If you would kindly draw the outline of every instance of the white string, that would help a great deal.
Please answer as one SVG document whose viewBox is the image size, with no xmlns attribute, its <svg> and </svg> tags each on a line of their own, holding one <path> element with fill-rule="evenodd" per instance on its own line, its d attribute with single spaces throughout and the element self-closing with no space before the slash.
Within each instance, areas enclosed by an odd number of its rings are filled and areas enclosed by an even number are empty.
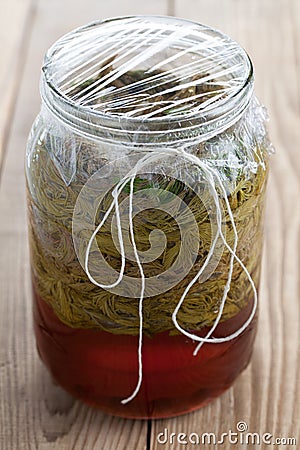
<svg viewBox="0 0 300 450">
<path fill-rule="evenodd" d="M 248 270 L 236 254 L 238 242 L 238 235 L 229 201 L 227 197 L 226 190 L 217 172 L 207 163 L 201 160 L 196 156 L 186 152 L 184 149 L 177 149 L 164 149 L 159 152 L 155 151 L 148 153 L 138 161 L 133 169 L 128 172 L 116 186 L 112 192 L 113 197 L 113 201 L 104 216 L 102 220 L 93 233 L 88 244 L 85 257 L 85 270 L 91 282 L 102 288 L 111 288 L 117 286 L 123 278 L 126 258 L 122 233 L 118 201 L 119 195 L 126 184 L 130 181 L 129 207 L 129 227 L 133 250 L 140 273 L 141 277 L 141 288 L 139 300 L 139 330 L 138 353 L 138 380 L 135 388 L 132 394 L 127 398 L 121 401 L 122 404 L 126 404 L 135 398 L 139 391 L 142 381 L 143 374 L 142 363 L 143 323 L 143 302 L 145 290 L 145 277 L 143 269 L 138 253 L 135 240 L 132 214 L 133 208 L 134 181 L 137 174 L 140 169 L 147 164 L 158 161 L 166 156 L 177 155 L 186 159 L 200 168 L 204 173 L 208 183 L 212 190 L 212 195 L 216 208 L 216 212 L 218 229 L 210 248 L 206 259 L 196 275 L 190 282 L 186 288 L 175 308 L 172 315 L 172 320 L 176 328 L 183 334 L 191 339 L 199 342 L 192 355 L 196 356 L 201 347 L 205 342 L 212 343 L 221 343 L 232 340 L 238 336 L 249 326 L 256 312 L 258 300 L 256 287 Z M 231 255 L 228 276 L 220 304 L 218 314 L 213 325 L 208 332 L 205 337 L 200 337 L 183 329 L 178 323 L 177 319 L 177 315 L 190 289 L 201 276 L 213 256 L 216 245 L 220 235 L 224 244 Z M 118 279 L 113 284 L 107 285 L 99 283 L 91 276 L 88 268 L 89 256 L 91 249 L 91 245 L 97 234 L 107 219 L 113 208 L 115 208 L 119 242 L 122 261 L 121 267 Z M 253 307 L 250 316 L 238 330 L 228 336 L 220 338 L 210 337 L 218 325 L 221 319 L 231 283 L 233 270 L 234 260 L 238 262 L 246 274 L 254 293 Z M 221 190 L 224 198 L 234 233 L 234 244 L 232 249 L 226 240 L 222 231 L 222 214 L 220 204 L 220 199 L 216 187 L 215 178 Z"/>
<path fill-rule="evenodd" d="M 129 402 L 136 396 L 139 391 L 142 381 L 142 340 L 143 332 L 142 334 L 143 322 L 143 302 L 145 287 L 145 277 L 142 265 L 140 261 L 135 241 L 133 225 L 132 214 L 133 204 L 132 206 L 133 198 L 133 194 L 135 175 L 131 180 L 130 184 L 129 207 L 129 224 L 131 239 L 135 257 L 140 271 L 141 277 L 141 283 L 142 283 L 140 296 L 139 303 L 139 333 L 138 356 L 138 381 L 135 389 L 131 395 L 127 398 L 122 400 L 121 403 L 125 404 Z"/>
<path fill-rule="evenodd" d="M 238 241 L 238 235 L 232 211 L 226 193 L 224 186 L 220 179 L 218 174 L 216 172 L 215 175 L 223 192 L 224 197 L 227 209 L 234 232 L 235 239 L 234 244 L 233 251 L 228 244 L 223 235 L 222 230 L 220 233 L 223 241 L 226 247 L 229 251 L 231 253 L 230 268 L 228 280 L 228 286 L 225 287 L 224 292 L 227 295 L 223 297 L 220 307 L 219 313 L 214 324 L 209 331 L 206 336 L 207 339 L 211 335 L 218 325 L 222 315 L 225 304 L 226 298 L 229 291 L 232 277 L 234 259 L 238 262 L 246 274 L 252 288 L 254 295 L 253 303 L 253 307 L 250 315 L 247 321 L 235 332 L 223 339 L 222 343 L 223 342 L 233 339 L 237 337 L 248 327 L 255 315 L 257 307 L 258 299 L 257 290 L 250 274 L 246 267 L 238 257 L 236 254 L 236 252 Z M 196 355 L 204 342 L 201 342 L 196 348 L 193 355 Z M 220 341 L 214 337 L 212 342 Z"/>
<path fill-rule="evenodd" d="M 204 264 L 198 273 L 188 285 L 180 299 L 172 315 L 172 320 L 176 328 L 182 333 L 191 339 L 201 342 L 196 348 L 193 354 L 196 355 L 201 347 L 205 342 L 214 343 L 221 343 L 232 340 L 240 335 L 250 324 L 256 312 L 258 300 L 256 287 L 248 270 L 236 254 L 236 252 L 238 241 L 238 236 L 232 211 L 229 202 L 225 188 L 217 172 L 207 165 L 196 156 L 189 154 L 182 150 L 184 157 L 195 163 L 205 171 L 207 170 L 216 177 L 223 194 L 230 219 L 234 232 L 235 240 L 233 250 L 228 244 L 223 234 L 221 225 L 221 218 L 220 201 L 212 178 L 208 176 L 208 181 L 213 191 L 213 197 L 216 205 L 217 211 L 218 235 L 219 233 L 224 243 L 224 244 L 231 254 L 229 273 L 223 294 L 218 314 L 214 324 L 204 338 L 198 336 L 185 330 L 178 324 L 177 317 L 178 312 L 183 303 L 186 296 L 192 286 L 203 273 L 203 266 L 206 266 L 207 261 L 211 258 L 215 244 L 216 238 L 213 242 L 206 260 Z M 253 307 L 250 315 L 246 322 L 235 332 L 226 337 L 218 338 L 209 338 L 218 325 L 222 315 L 226 300 L 230 287 L 232 276 L 234 259 L 236 259 L 246 274 L 253 290 L 254 296 Z M 216 202 L 216 196 L 218 200 Z"/>
<path fill-rule="evenodd" d="M 177 319 L 177 315 L 190 289 L 200 277 L 209 263 L 213 255 L 216 244 L 220 234 L 224 243 L 224 237 L 222 231 L 220 201 L 215 186 L 214 180 L 210 169 L 203 164 L 197 161 L 197 165 L 201 167 L 206 172 L 208 181 L 213 190 L 213 196 L 217 212 L 217 218 L 218 230 L 211 246 L 207 257 L 203 265 L 195 276 L 187 286 L 176 307 L 172 315 L 172 319 L 175 326 L 179 331 L 191 338 L 192 335 L 195 340 L 195 335 L 185 332 L 178 323 Z M 195 356 L 200 348 L 207 340 L 217 326 L 222 315 L 226 300 L 230 287 L 233 269 L 233 256 L 232 254 L 230 261 L 229 275 L 224 290 L 218 314 L 213 326 L 198 346 L 194 353 Z M 238 238 L 236 232 L 235 234 L 234 253 L 236 250 Z M 191 160 L 190 156 L 193 156 L 186 153 L 186 157 Z"/>
<path fill-rule="evenodd" d="M 132 244 L 136 261 L 140 271 L 141 279 L 141 289 L 139 303 L 139 330 L 138 353 L 138 379 L 137 384 L 132 394 L 127 398 L 122 400 L 121 403 L 125 404 L 131 401 L 138 394 L 142 381 L 142 354 L 143 332 L 143 303 L 145 288 L 145 277 L 142 265 L 138 253 L 135 241 L 132 216 L 133 206 L 134 181 L 138 170 L 143 166 L 143 163 L 151 161 L 153 159 L 157 159 L 156 155 L 147 154 L 142 158 L 140 159 L 136 165 L 116 186 L 112 192 L 114 200 L 108 209 L 99 225 L 95 229 L 88 243 L 85 258 L 85 270 L 91 282 L 102 288 L 111 288 L 117 286 L 123 278 L 126 259 L 119 212 L 118 198 L 122 190 L 129 181 L 130 179 L 129 210 L 129 226 Z M 109 285 L 105 285 L 98 282 L 92 277 L 89 271 L 88 265 L 91 246 L 97 234 L 106 221 L 114 206 L 116 213 L 118 233 L 118 237 L 122 259 L 122 263 L 119 276 L 116 282 Z"/>
<path fill-rule="evenodd" d="M 112 195 L 114 199 L 104 216 L 101 222 L 96 228 L 93 233 L 90 239 L 86 250 L 85 261 L 85 270 L 88 277 L 92 283 L 99 287 L 104 288 L 111 288 L 115 287 L 119 284 L 123 277 L 125 268 L 126 257 L 124 249 L 124 244 L 122 234 L 121 224 L 120 220 L 118 198 L 120 193 L 124 187 L 128 183 L 128 179 L 122 179 L 117 185 L 112 192 Z M 97 234 L 100 230 L 106 221 L 108 217 L 113 209 L 115 207 L 116 216 L 118 233 L 118 238 L 120 247 L 121 257 L 121 267 L 118 279 L 114 283 L 110 284 L 102 284 L 98 282 L 94 279 L 90 273 L 88 265 L 89 261 L 89 257 L 91 249 L 92 244 Z"/>
<path fill-rule="evenodd" d="M 216 177 L 223 194 L 230 219 L 234 232 L 235 240 L 233 250 L 228 244 L 223 234 L 221 226 L 221 216 L 220 203 L 214 183 L 212 180 L 210 186 L 212 187 L 214 200 L 218 197 L 218 202 L 215 201 L 217 209 L 218 234 L 220 234 L 224 244 L 231 254 L 230 266 L 228 278 L 225 287 L 217 318 L 204 339 L 196 335 L 187 332 L 178 324 L 176 316 L 190 288 L 200 276 L 203 271 L 203 267 L 190 283 L 179 301 L 173 313 L 172 318 L 174 324 L 179 331 L 195 341 L 200 341 L 193 354 L 196 356 L 204 342 L 215 343 L 220 343 L 232 340 L 240 335 L 249 325 L 253 319 L 257 308 L 258 301 L 258 297 L 256 288 L 252 278 L 249 272 L 236 253 L 238 241 L 238 236 L 232 212 L 225 188 L 217 172 L 210 167 L 206 166 L 207 169 Z M 235 332 L 224 338 L 209 338 L 218 325 L 222 315 L 226 300 L 227 295 L 229 291 L 232 277 L 233 266 L 234 258 L 238 262 L 246 274 L 252 288 L 254 294 L 253 307 L 249 317 L 245 323 Z M 183 149 L 182 152 L 186 158 L 194 162 L 203 169 L 205 165 L 205 163 L 195 156 L 187 153 Z M 215 238 L 207 258 L 204 265 L 206 266 L 206 262 L 210 259 L 217 239 Z"/>
</svg>

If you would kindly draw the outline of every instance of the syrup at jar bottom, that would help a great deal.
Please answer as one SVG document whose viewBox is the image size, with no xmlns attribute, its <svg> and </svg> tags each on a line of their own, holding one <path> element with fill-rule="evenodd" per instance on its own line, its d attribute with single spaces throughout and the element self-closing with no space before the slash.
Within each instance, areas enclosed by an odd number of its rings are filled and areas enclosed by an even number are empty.
<svg viewBox="0 0 300 450">
<path fill-rule="evenodd" d="M 50 306 L 34 291 L 34 325 L 38 350 L 41 358 L 51 373 L 55 381 L 71 394 L 87 403 L 98 407 L 107 413 L 128 418 L 160 418 L 176 416 L 199 408 L 207 403 L 230 387 L 238 375 L 247 365 L 251 357 L 256 330 L 256 317 L 242 334 L 231 341 L 215 344 L 204 344 L 196 357 L 192 355 L 197 344 L 183 335 L 170 336 L 168 332 L 158 333 L 152 337 L 143 336 L 143 347 L 142 351 L 143 373 L 142 384 L 136 398 L 124 405 L 120 402 L 132 394 L 137 382 L 138 372 L 138 361 L 137 357 L 138 337 L 129 335 L 119 335 L 92 329 L 74 329 L 62 323 L 57 317 Z M 235 316 L 221 323 L 214 332 L 215 337 L 225 336 L 237 330 L 249 317 L 253 303 L 250 298 L 245 307 Z M 207 334 L 208 328 L 201 335 Z"/>
</svg>

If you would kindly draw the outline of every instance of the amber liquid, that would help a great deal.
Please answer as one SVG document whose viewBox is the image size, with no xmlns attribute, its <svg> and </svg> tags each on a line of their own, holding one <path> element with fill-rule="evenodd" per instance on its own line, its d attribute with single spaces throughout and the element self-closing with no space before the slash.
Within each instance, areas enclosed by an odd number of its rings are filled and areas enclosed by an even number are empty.
<svg viewBox="0 0 300 450">
<path fill-rule="evenodd" d="M 138 362 L 137 358 L 138 336 L 118 335 L 102 331 L 87 329 L 73 329 L 62 323 L 45 301 L 35 294 L 34 311 L 35 332 L 39 354 L 57 382 L 70 393 L 88 403 L 96 406 L 108 413 L 129 418 L 161 418 L 179 415 L 201 407 L 230 387 L 237 376 L 247 365 L 251 356 L 256 328 L 256 317 L 244 332 L 234 340 L 219 344 L 204 344 L 196 357 L 192 355 L 196 343 L 182 335 L 170 336 L 168 332 L 159 333 L 152 337 L 143 336 L 143 379 L 139 393 L 132 401 L 124 405 L 120 402 L 131 394 L 136 386 L 138 374 Z M 248 318 L 252 305 L 251 300 L 247 306 L 234 317 L 220 324 L 214 332 L 215 337 L 225 336 L 237 330 Z M 207 328 L 202 334 L 207 334 Z"/>
</svg>

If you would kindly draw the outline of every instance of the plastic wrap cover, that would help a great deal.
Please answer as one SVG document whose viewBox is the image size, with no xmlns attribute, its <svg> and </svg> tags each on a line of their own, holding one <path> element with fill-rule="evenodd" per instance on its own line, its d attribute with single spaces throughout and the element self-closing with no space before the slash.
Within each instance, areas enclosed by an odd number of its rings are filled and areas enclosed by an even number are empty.
<svg viewBox="0 0 300 450">
<path fill-rule="evenodd" d="M 65 35 L 52 46 L 45 57 L 41 87 L 45 107 L 42 115 L 49 132 L 50 152 L 66 184 L 70 183 L 76 171 L 76 156 L 84 139 L 113 143 L 121 154 L 140 146 L 154 150 L 166 145 L 173 147 L 184 147 L 194 153 L 199 153 L 199 143 L 202 143 L 200 155 L 202 159 L 214 160 L 217 166 L 253 172 L 262 160 L 261 155 L 256 154 L 258 146 L 268 148 L 264 124 L 266 112 L 253 97 L 253 72 L 251 62 L 245 51 L 234 41 L 220 32 L 205 26 L 184 20 L 164 17 L 127 17 L 93 23 Z"/>
</svg>

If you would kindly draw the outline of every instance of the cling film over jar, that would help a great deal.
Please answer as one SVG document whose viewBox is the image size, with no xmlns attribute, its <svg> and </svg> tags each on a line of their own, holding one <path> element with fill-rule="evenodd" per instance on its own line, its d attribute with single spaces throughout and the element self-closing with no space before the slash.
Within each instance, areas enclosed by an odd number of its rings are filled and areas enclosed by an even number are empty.
<svg viewBox="0 0 300 450">
<path fill-rule="evenodd" d="M 266 112 L 253 94 L 253 69 L 248 55 L 238 44 L 220 32 L 205 26 L 184 20 L 166 17 L 136 16 L 96 22 L 75 30 L 58 40 L 46 54 L 41 77 L 42 108 L 30 135 L 27 156 L 28 213 L 34 299 L 34 322 L 39 354 L 56 380 L 72 394 L 110 413 L 126 417 L 166 417 L 188 412 L 203 405 L 227 389 L 249 362 L 255 337 L 262 242 L 262 222 L 269 154 L 273 151 L 265 129 Z"/>
</svg>

